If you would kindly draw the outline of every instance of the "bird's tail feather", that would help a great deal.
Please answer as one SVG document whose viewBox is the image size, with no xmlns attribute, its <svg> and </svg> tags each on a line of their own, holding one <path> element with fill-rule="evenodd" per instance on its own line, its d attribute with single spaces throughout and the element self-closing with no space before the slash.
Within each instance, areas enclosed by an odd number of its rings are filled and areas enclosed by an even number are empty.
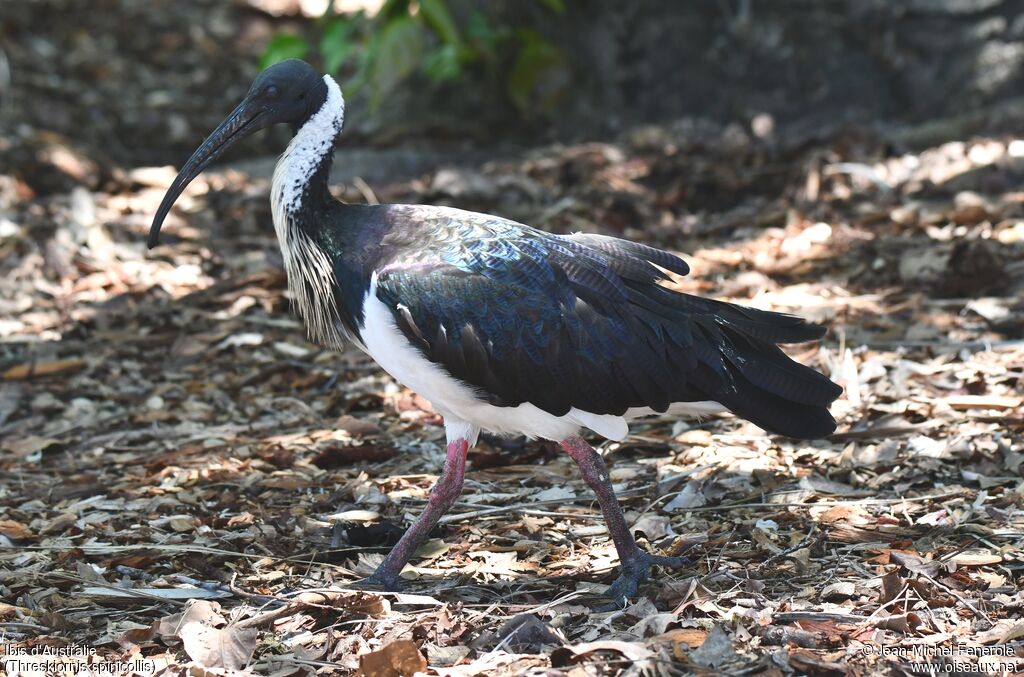
<svg viewBox="0 0 1024 677">
<path fill-rule="evenodd" d="M 829 411 L 829 406 L 842 392 L 842 388 L 820 373 L 791 359 L 776 344 L 801 342 L 820 338 L 826 330 L 795 316 L 720 303 L 714 314 L 716 328 L 723 340 L 714 342 L 719 347 L 722 363 L 728 375 L 726 392 L 720 394 L 718 401 L 736 414 L 769 431 L 796 438 L 809 439 L 824 437 L 835 431 L 836 423 Z"/>
</svg>

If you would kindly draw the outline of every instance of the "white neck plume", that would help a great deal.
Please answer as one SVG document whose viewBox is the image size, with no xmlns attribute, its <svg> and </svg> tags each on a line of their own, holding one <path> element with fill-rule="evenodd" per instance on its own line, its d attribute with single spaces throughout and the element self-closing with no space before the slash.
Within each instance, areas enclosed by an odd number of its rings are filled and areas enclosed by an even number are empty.
<svg viewBox="0 0 1024 677">
<path fill-rule="evenodd" d="M 344 116 L 344 99 L 339 86 L 328 74 L 323 78 L 327 88 L 327 97 L 321 108 L 302 125 L 277 163 L 274 171 L 271 195 L 276 228 L 280 226 L 276 215 L 283 210 L 295 213 L 310 178 L 314 173 L 326 154 L 333 152 L 334 142 L 342 127 Z"/>
</svg>

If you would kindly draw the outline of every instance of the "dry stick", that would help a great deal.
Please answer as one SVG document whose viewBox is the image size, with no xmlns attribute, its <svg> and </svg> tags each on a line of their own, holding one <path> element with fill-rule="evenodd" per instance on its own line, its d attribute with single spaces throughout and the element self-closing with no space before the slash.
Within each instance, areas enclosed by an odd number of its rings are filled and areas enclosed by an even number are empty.
<svg viewBox="0 0 1024 677">
<path fill-rule="evenodd" d="M 690 508 L 686 512 L 708 512 L 750 508 L 775 507 L 773 508 L 863 505 L 892 505 L 908 502 L 920 502 L 961 496 L 966 492 L 962 490 L 915 497 L 904 497 L 892 499 L 857 499 L 838 501 L 828 501 L 781 503 L 754 502 L 748 503 L 736 503 L 718 506 L 705 506 Z M 482 509 L 465 513 L 443 516 L 439 522 L 444 523 L 467 519 L 474 519 L 482 516 L 524 511 L 530 507 L 545 504 L 564 504 L 569 500 L 593 501 L 589 498 L 580 497 L 575 499 L 564 499 L 526 503 Z M 594 519 L 601 518 L 596 513 Z"/>
<path fill-rule="evenodd" d="M 975 350 L 980 350 L 984 351 L 1024 345 L 1024 339 L 1011 339 L 1009 340 L 997 340 L 991 341 L 979 340 L 958 342 L 948 341 L 907 340 L 893 341 L 868 341 L 861 344 L 870 348 L 898 348 L 902 347 L 913 348 L 929 348 L 946 351 Z"/>
<path fill-rule="evenodd" d="M 709 512 L 713 511 L 738 509 L 750 507 L 764 508 L 769 507 L 779 508 L 794 507 L 810 507 L 862 505 L 893 505 L 903 503 L 910 503 L 956 497 L 963 495 L 966 491 L 961 490 L 938 494 L 913 497 L 904 497 L 892 499 L 856 499 L 837 501 L 829 501 L 781 503 L 769 503 L 765 502 L 749 503 L 737 503 L 720 506 L 706 506 L 691 508 L 687 512 Z"/>
<path fill-rule="evenodd" d="M 975 535 L 971 535 L 971 539 L 967 544 L 962 544 L 956 549 L 938 558 L 938 561 L 946 561 L 953 558 L 962 553 L 975 544 L 980 542 L 984 542 L 984 540 L 981 536 Z M 986 544 L 993 549 L 998 550 L 994 545 Z"/>
<path fill-rule="evenodd" d="M 47 575 L 62 579 L 72 581 L 79 583 L 118 591 L 120 593 L 125 593 L 127 597 L 145 598 L 162 604 L 167 603 L 174 604 L 180 606 L 186 606 L 189 601 L 169 598 L 142 592 L 136 589 L 128 588 L 123 588 L 101 581 L 96 581 L 88 580 L 84 578 L 60 572 L 52 572 Z"/>
<path fill-rule="evenodd" d="M 905 582 L 901 590 L 892 599 L 885 603 L 880 605 L 868 616 L 864 618 L 864 622 L 874 619 L 877 614 L 887 608 L 894 605 L 902 600 L 906 603 L 906 607 L 909 608 L 909 601 L 910 588 L 909 583 Z"/>
<path fill-rule="evenodd" d="M 497 609 L 499 605 L 498 603 L 491 603 L 487 609 L 467 619 L 467 623 L 470 627 L 474 627 L 476 622 L 485 617 L 490 615 L 493 611 Z"/>
<path fill-rule="evenodd" d="M 278 601 L 286 601 L 285 605 L 243 620 L 234 625 L 244 628 L 261 626 L 293 614 L 305 608 L 315 608 L 328 610 L 337 608 L 334 605 L 312 601 L 308 598 L 304 600 L 295 600 L 287 601 L 279 598 Z M 332 602 L 332 595 L 334 600 L 346 598 L 342 593 L 356 593 L 351 596 L 356 597 L 359 593 L 376 595 L 376 593 L 366 593 L 366 591 L 360 591 L 340 589 L 321 589 L 297 592 L 297 594 L 306 596 L 315 595 L 321 595 L 325 602 Z"/>
<path fill-rule="evenodd" d="M 760 564 L 759 568 L 763 568 L 769 564 L 780 559 L 785 558 L 810 544 L 812 540 L 820 540 L 820 537 L 812 539 L 815 532 L 815 523 L 812 522 L 810 530 L 806 536 L 800 542 L 785 549 L 770 557 Z"/>
<path fill-rule="evenodd" d="M 921 576 L 926 578 L 935 585 L 955 598 L 976 615 L 981 617 L 991 623 L 991 619 L 986 614 L 975 607 L 958 592 L 952 589 L 924 573 L 919 572 Z"/>
<path fill-rule="evenodd" d="M 538 501 L 532 501 L 528 504 L 523 503 L 495 508 L 486 508 L 466 513 L 455 515 L 448 515 L 442 518 L 441 522 L 449 522 L 457 519 L 472 518 L 482 515 L 495 514 L 499 512 L 521 509 L 529 505 L 539 506 L 546 505 L 560 505 L 568 502 L 577 503 L 592 502 L 596 500 L 591 496 L 585 495 L 562 499 L 554 499 Z M 657 486 L 661 486 L 671 484 L 680 479 L 714 466 L 706 465 L 664 479 L 657 482 Z M 636 497 L 645 494 L 648 490 L 644 488 L 622 490 L 615 492 L 620 499 Z M 677 495 L 677 491 L 662 496 L 653 503 Z M 464 501 L 458 501 L 455 506 L 477 505 Z M 421 474 L 407 477 L 429 477 Z M 597 514 L 592 514 L 594 518 L 602 517 Z M 652 506 L 648 506 L 645 512 Z"/>
<path fill-rule="evenodd" d="M 272 623 L 280 618 L 286 617 L 292 615 L 302 609 L 304 605 L 296 603 L 291 603 L 273 610 L 264 612 L 238 622 L 235 625 L 240 628 L 258 627 Z"/>
<path fill-rule="evenodd" d="M 707 464 L 666 478 L 658 483 L 659 486 L 675 483 L 677 480 L 689 477 L 708 469 L 714 468 L 715 464 Z M 683 493 L 683 490 L 672 492 L 662 495 L 650 502 L 640 513 L 637 519 L 641 518 L 656 505 L 660 502 Z"/>
<path fill-rule="evenodd" d="M 716 571 L 724 554 L 725 549 L 732 540 L 736 533 L 736 529 L 735 526 L 724 540 L 722 546 L 719 551 L 713 566 L 709 566 L 709 575 Z"/>
<path fill-rule="evenodd" d="M 801 621 L 830 621 L 842 623 L 860 623 L 866 620 L 868 617 L 852 614 L 844 614 L 829 612 L 792 611 L 773 614 L 773 621 L 779 624 L 786 624 Z"/>
<path fill-rule="evenodd" d="M 24 622 L 15 622 L 4 622 L 0 623 L 0 628 L 17 628 L 36 631 L 41 634 L 53 630 L 53 628 L 49 626 L 37 625 Z"/>
<path fill-rule="evenodd" d="M 16 550 L 20 551 L 29 550 L 45 552 L 61 552 L 73 550 L 81 550 L 87 554 L 107 554 L 119 552 L 129 552 L 139 550 L 153 550 L 191 554 L 207 554 L 250 559 L 262 559 L 267 556 L 225 550 L 204 546 L 144 543 L 129 545 L 92 545 L 86 544 L 75 546 L 60 547 L 54 546 L 28 546 L 0 545 L 0 550 Z M 288 561 L 284 558 L 275 558 L 281 561 Z"/>
</svg>

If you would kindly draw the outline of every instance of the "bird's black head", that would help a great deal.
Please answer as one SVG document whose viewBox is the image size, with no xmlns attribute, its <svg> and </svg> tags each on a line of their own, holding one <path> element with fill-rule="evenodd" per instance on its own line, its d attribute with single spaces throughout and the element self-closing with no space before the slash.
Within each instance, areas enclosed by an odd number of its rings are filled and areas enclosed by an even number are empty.
<svg viewBox="0 0 1024 677">
<path fill-rule="evenodd" d="M 235 109 L 209 136 L 185 164 L 168 190 L 156 214 L 149 233 L 148 245 L 150 249 L 157 244 L 160 228 L 167 214 L 186 186 L 229 147 L 238 141 L 261 129 L 277 124 L 289 124 L 296 131 L 322 107 L 328 96 L 328 88 L 322 76 L 310 65 L 300 60 L 290 59 L 271 66 L 257 76 L 244 99 Z"/>
<path fill-rule="evenodd" d="M 271 66 L 258 75 L 251 86 L 245 101 L 258 106 L 267 120 L 262 126 L 280 123 L 288 123 L 296 130 L 310 117 L 318 111 L 325 101 L 328 93 L 327 86 L 321 75 L 306 62 L 296 59 L 290 59 Z"/>
</svg>

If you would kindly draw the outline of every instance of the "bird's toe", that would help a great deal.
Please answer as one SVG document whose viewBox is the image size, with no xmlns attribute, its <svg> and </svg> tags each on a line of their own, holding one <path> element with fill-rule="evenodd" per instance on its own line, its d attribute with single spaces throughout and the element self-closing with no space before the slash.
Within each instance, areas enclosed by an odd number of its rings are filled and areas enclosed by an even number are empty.
<svg viewBox="0 0 1024 677">
<path fill-rule="evenodd" d="M 655 566 L 659 566 L 672 569 L 682 568 L 690 561 L 686 557 L 653 555 L 637 548 L 635 555 L 627 561 L 622 562 L 620 575 L 603 595 L 612 600 L 610 604 L 598 607 L 596 611 L 611 611 L 622 607 L 628 600 L 636 595 L 640 584 L 650 578 L 651 569 Z"/>
<path fill-rule="evenodd" d="M 388 592 L 398 592 L 403 589 L 403 585 L 397 577 L 386 577 L 382 576 L 375 574 L 354 583 L 353 587 L 361 589 L 372 590 L 378 590 Z"/>
<path fill-rule="evenodd" d="M 677 569 L 687 565 L 690 561 L 687 557 L 652 555 L 645 553 L 645 554 L 649 561 L 650 566 L 659 566 L 670 569 Z"/>
</svg>

